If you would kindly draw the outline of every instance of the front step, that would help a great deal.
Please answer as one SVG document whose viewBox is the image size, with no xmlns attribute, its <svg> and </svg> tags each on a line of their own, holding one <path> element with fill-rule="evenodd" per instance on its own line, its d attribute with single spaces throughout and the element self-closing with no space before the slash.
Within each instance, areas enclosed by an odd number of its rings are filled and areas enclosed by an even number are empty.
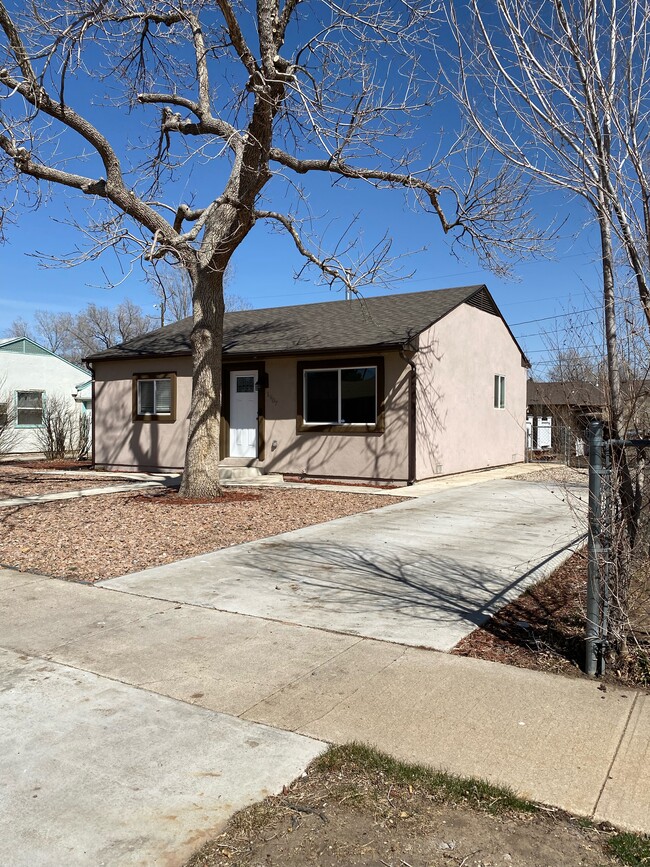
<svg viewBox="0 0 650 867">
<path fill-rule="evenodd" d="M 260 468 L 256 467 L 236 466 L 228 466 L 220 465 L 219 470 L 219 477 L 221 482 L 231 482 L 239 484 L 251 484 L 270 485 L 283 483 L 283 476 L 277 473 L 263 474 Z"/>
<path fill-rule="evenodd" d="M 256 479 L 263 475 L 259 467 L 241 466 L 229 466 L 219 465 L 219 476 L 220 480 L 247 480 Z"/>
</svg>

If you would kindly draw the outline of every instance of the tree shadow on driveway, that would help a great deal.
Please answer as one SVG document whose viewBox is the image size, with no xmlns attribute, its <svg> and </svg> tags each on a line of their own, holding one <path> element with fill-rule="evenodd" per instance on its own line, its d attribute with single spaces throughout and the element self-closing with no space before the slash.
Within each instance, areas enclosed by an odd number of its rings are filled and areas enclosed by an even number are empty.
<svg viewBox="0 0 650 867">
<path fill-rule="evenodd" d="M 581 543 L 582 535 L 564 543 L 560 543 L 535 560 L 513 562 L 499 568 L 479 562 L 481 555 L 474 555 L 474 560 L 435 552 L 421 552 L 394 546 L 378 551 L 335 542 L 296 540 L 269 541 L 218 552 L 205 558 L 201 576 L 177 574 L 175 596 L 172 585 L 163 580 L 147 586 L 159 597 L 210 607 L 404 643 L 447 650 L 475 627 L 484 623 L 495 611 L 552 571 Z M 137 582 L 123 588 L 138 592 Z"/>
</svg>

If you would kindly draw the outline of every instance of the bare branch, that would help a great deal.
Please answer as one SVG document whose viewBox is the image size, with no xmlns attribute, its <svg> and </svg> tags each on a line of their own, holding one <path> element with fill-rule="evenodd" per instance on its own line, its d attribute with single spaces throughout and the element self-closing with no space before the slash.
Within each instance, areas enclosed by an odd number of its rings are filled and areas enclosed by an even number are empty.
<svg viewBox="0 0 650 867">
<path fill-rule="evenodd" d="M 286 230 L 292 239 L 298 251 L 308 263 L 316 267 L 320 274 L 323 283 L 331 288 L 338 283 L 342 283 L 347 295 L 359 295 L 363 288 L 373 285 L 389 286 L 395 282 L 398 262 L 405 256 L 393 257 L 389 256 L 392 245 L 387 234 L 366 253 L 357 253 L 358 235 L 351 242 L 346 242 L 346 237 L 351 233 L 357 217 L 353 219 L 341 236 L 334 250 L 328 253 L 309 248 L 302 237 L 295 220 L 279 212 L 260 210 L 256 210 L 255 218 L 276 222 Z M 400 279 L 408 279 L 409 275 L 401 275 Z M 302 269 L 296 275 L 300 277 Z"/>
</svg>

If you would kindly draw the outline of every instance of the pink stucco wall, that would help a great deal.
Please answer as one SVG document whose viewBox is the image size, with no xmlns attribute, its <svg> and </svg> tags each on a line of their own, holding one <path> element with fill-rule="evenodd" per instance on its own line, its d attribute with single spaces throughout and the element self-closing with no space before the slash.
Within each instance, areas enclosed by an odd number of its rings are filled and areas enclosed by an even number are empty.
<svg viewBox="0 0 650 867">
<path fill-rule="evenodd" d="M 524 461 L 527 369 L 522 366 L 521 354 L 500 318 L 464 303 L 421 335 L 416 360 L 418 371 L 416 474 L 417 479 Z M 494 374 L 506 375 L 506 409 L 494 409 Z"/>
<path fill-rule="evenodd" d="M 416 432 L 416 475 L 418 479 L 516 462 L 524 460 L 526 389 L 527 370 L 521 364 L 521 355 L 500 318 L 464 304 L 421 335 L 415 359 L 418 370 Z M 257 463 L 263 471 L 370 480 L 406 480 L 408 476 L 408 366 L 397 352 L 385 352 L 386 417 L 384 434 L 296 433 L 297 391 L 297 357 L 267 360 L 268 386 L 265 393 L 265 458 Z M 97 464 L 117 469 L 179 469 L 183 467 L 191 392 L 191 359 L 181 358 L 97 362 L 96 367 L 95 400 L 95 457 Z M 132 422 L 132 374 L 170 371 L 177 373 L 177 412 L 174 424 Z M 506 409 L 494 409 L 494 374 L 506 376 Z"/>
<path fill-rule="evenodd" d="M 150 359 L 100 362 L 95 365 L 95 397 L 94 412 L 95 434 L 95 464 L 113 469 L 141 470 L 162 470 L 179 469 L 183 466 L 188 427 L 188 417 L 191 393 L 191 359 L 187 357 L 161 359 Z M 154 373 L 174 371 L 177 375 L 177 410 L 175 423 L 132 422 L 132 375 L 138 373 Z"/>
<path fill-rule="evenodd" d="M 297 359 L 293 357 L 270 360 L 265 363 L 269 384 L 265 394 L 265 460 L 254 462 L 264 471 L 373 480 L 386 479 L 406 480 L 408 469 L 408 389 L 404 362 L 396 352 L 385 353 L 385 382 L 386 404 L 385 433 L 355 434 L 296 433 L 297 391 Z M 116 469 L 179 469 L 183 466 L 191 392 L 191 362 L 189 358 L 110 361 L 96 363 L 95 406 L 96 433 L 95 458 L 97 464 Z M 177 372 L 177 421 L 172 424 L 132 422 L 132 374 L 138 373 L 169 372 Z"/>
</svg>

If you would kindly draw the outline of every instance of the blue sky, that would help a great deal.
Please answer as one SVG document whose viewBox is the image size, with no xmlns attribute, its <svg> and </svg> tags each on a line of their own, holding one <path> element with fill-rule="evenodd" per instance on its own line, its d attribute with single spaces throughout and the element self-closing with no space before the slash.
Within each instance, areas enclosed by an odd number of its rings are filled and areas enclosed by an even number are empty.
<svg viewBox="0 0 650 867">
<path fill-rule="evenodd" d="M 541 378 L 549 355 L 542 332 L 558 330 L 560 342 L 567 324 L 573 321 L 567 312 L 593 307 L 600 288 L 597 246 L 592 230 L 582 229 L 587 215 L 578 201 L 567 201 L 558 193 L 539 195 L 533 202 L 541 226 L 553 221 L 562 227 L 550 259 L 523 262 L 514 268 L 513 280 L 496 278 L 467 253 L 457 260 L 435 217 L 407 207 L 402 193 L 376 190 L 360 185 L 346 189 L 332 186 L 322 177 L 310 181 L 311 207 L 327 237 L 335 238 L 354 213 L 360 215 L 356 227 L 362 234 L 367 249 L 388 232 L 393 241 L 393 255 L 417 251 L 402 263 L 405 270 L 414 272 L 412 278 L 395 282 L 390 291 L 398 293 L 485 282 L 534 365 L 534 373 Z M 83 210 L 93 203 L 83 195 L 58 187 L 40 210 L 17 212 L 17 224 L 8 228 L 8 243 L 0 249 L 0 333 L 18 316 L 29 320 L 37 309 L 75 312 L 90 302 L 113 307 L 127 296 L 155 315 L 154 301 L 139 263 L 107 253 L 98 260 L 72 268 L 44 268 L 34 251 L 55 257 L 68 253 L 80 242 L 76 231 L 63 223 L 72 214 L 83 221 Z M 290 238 L 258 224 L 236 253 L 229 291 L 245 298 L 253 307 L 279 306 L 335 299 L 342 295 L 316 284 L 316 274 L 308 270 L 299 282 L 293 275 L 303 263 Z M 138 122 L 157 118 L 156 109 L 139 109 L 129 119 L 109 105 L 95 84 L 71 81 L 66 91 L 73 106 L 81 104 L 102 130 L 119 139 L 121 149 L 141 135 Z M 218 195 L 223 172 L 208 163 L 172 186 L 166 200 L 175 206 L 195 191 L 198 201 L 206 187 Z M 434 118 L 450 133 L 457 120 L 448 104 Z M 429 124 L 419 136 L 435 151 L 441 133 Z M 274 208 L 292 210 L 282 192 L 271 187 L 269 196 Z M 68 156 L 75 152 L 72 145 L 57 141 L 56 147 Z M 85 174 L 94 174 L 92 159 L 79 169 Z M 384 290 L 369 288 L 367 294 L 383 294 Z"/>
<path fill-rule="evenodd" d="M 543 332 L 563 329 L 574 320 L 566 313 L 592 307 L 600 286 L 596 240 L 587 229 L 572 236 L 565 226 L 556 242 L 552 258 L 524 261 L 514 269 L 513 279 L 501 280 L 479 266 L 467 253 L 457 260 L 433 217 L 407 209 L 401 195 L 370 190 L 355 194 L 333 190 L 322 207 L 327 220 L 338 218 L 341 225 L 349 216 L 351 206 L 360 212 L 359 224 L 369 243 L 387 229 L 393 238 L 395 251 L 419 250 L 404 260 L 403 269 L 414 272 L 410 279 L 397 280 L 390 291 L 398 293 L 485 282 L 535 367 L 534 373 L 541 376 L 549 354 Z M 22 213 L 19 224 L 10 229 L 9 243 L 0 248 L 0 270 L 3 276 L 0 297 L 0 328 L 4 330 L 16 316 L 29 320 L 35 310 L 77 311 L 90 301 L 112 307 L 127 296 L 155 314 L 154 301 L 139 263 L 126 259 L 118 261 L 111 251 L 97 261 L 70 268 L 47 268 L 33 255 L 36 244 L 40 252 L 57 256 L 69 251 L 78 239 L 74 230 L 58 222 L 64 218 L 68 191 L 58 191 L 50 203 L 36 212 Z M 307 271 L 299 281 L 293 276 L 303 263 L 289 238 L 258 224 L 236 254 L 229 291 L 244 297 L 254 307 L 280 306 L 338 299 L 343 295 L 317 284 L 315 273 Z M 563 206 L 561 198 L 555 195 L 542 202 L 544 215 L 548 217 L 550 203 L 567 218 L 567 225 L 580 226 L 585 218 L 578 203 Z M 372 289 L 367 294 L 383 294 L 387 290 Z"/>
</svg>

